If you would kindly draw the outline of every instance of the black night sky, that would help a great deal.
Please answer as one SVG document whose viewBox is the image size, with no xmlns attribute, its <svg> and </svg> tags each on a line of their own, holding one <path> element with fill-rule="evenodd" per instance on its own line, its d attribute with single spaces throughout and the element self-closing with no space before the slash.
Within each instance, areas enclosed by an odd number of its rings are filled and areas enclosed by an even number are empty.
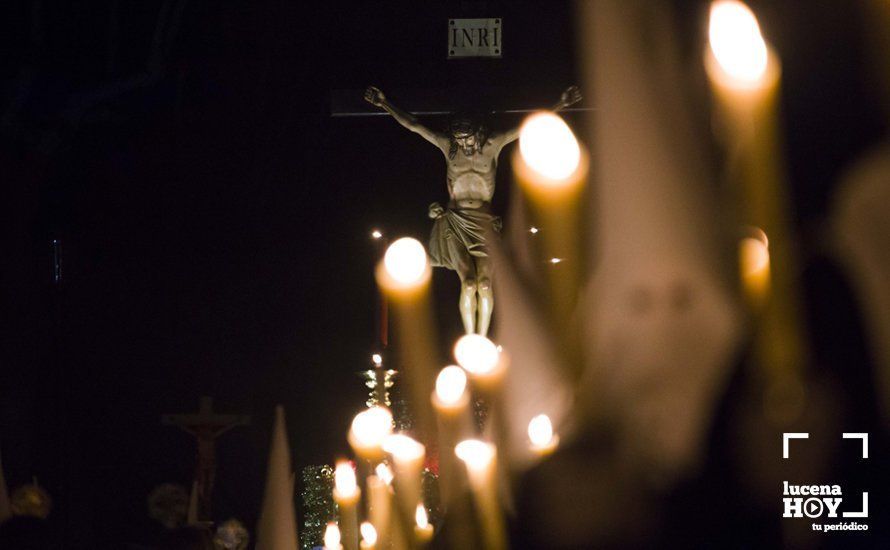
<svg viewBox="0 0 890 550">
<path fill-rule="evenodd" d="M 358 375 L 375 349 L 374 249 L 370 229 L 426 239 L 428 203 L 446 197 L 441 153 L 385 116 L 331 117 L 331 99 L 374 83 L 407 109 L 462 110 L 520 109 L 552 105 L 563 88 L 574 83 L 574 24 L 568 3 L 446 2 L 437 5 L 153 0 L 134 3 L 107 0 L 92 2 L 26 2 L 4 7 L 0 85 L 0 163 L 3 183 L 2 344 L 0 351 L 0 449 L 8 482 L 14 487 L 36 476 L 55 498 L 54 521 L 75 548 L 139 539 L 150 527 L 145 510 L 146 493 L 163 481 L 189 484 L 195 467 L 193 438 L 160 422 L 161 414 L 195 412 L 200 395 L 212 395 L 218 411 L 253 415 L 251 423 L 220 438 L 214 516 L 239 518 L 252 528 L 258 514 L 274 404 L 285 405 L 295 467 L 330 461 L 346 451 L 345 430 L 366 396 Z M 876 85 L 864 75 L 858 10 L 798 3 L 759 9 L 766 32 L 783 55 L 788 156 L 798 227 L 805 241 L 822 226 L 835 179 L 847 164 L 883 134 Z M 495 16 L 504 18 L 504 57 L 500 60 L 447 61 L 445 47 L 447 18 Z M 459 332 L 453 279 L 438 271 L 435 282 L 442 340 Z M 689 59 L 699 57 L 704 3 L 678 2 Z M 511 180 L 507 163 L 501 163 L 496 207 L 503 210 Z M 63 283 L 53 284 L 53 239 L 62 241 Z M 490 120 L 496 129 L 518 124 L 520 115 L 497 115 Z M 427 124 L 445 128 L 446 117 L 430 116 Z"/>
</svg>

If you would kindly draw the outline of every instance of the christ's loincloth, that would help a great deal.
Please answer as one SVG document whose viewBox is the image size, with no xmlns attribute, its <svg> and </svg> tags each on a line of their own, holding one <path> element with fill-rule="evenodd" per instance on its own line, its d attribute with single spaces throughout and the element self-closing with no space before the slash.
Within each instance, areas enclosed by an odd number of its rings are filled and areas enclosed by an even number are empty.
<svg viewBox="0 0 890 550">
<path fill-rule="evenodd" d="M 429 245 L 429 252 L 432 265 L 446 268 L 457 271 L 460 264 L 460 258 L 454 257 L 455 251 L 461 247 L 467 251 L 471 257 L 485 257 L 489 255 L 485 240 L 486 233 L 491 229 L 498 233 L 501 228 L 501 218 L 491 214 L 489 204 L 477 209 L 455 207 L 453 203 L 448 206 L 443 215 L 435 220 L 431 233 Z M 459 243 L 458 247 L 452 246 Z"/>
</svg>

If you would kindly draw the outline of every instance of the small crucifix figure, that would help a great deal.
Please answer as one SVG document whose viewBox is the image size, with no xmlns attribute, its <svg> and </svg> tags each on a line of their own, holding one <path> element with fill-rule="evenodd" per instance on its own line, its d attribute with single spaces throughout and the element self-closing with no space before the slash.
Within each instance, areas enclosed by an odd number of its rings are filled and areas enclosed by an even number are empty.
<svg viewBox="0 0 890 550">
<path fill-rule="evenodd" d="M 213 413 L 212 407 L 212 397 L 202 396 L 200 400 L 200 406 L 197 414 L 170 414 L 162 416 L 162 423 L 169 425 L 175 425 L 197 438 L 197 463 L 195 477 L 197 487 L 198 505 L 198 521 L 211 521 L 211 498 L 215 475 L 215 440 L 224 433 L 237 426 L 249 424 L 250 416 Z"/>
</svg>

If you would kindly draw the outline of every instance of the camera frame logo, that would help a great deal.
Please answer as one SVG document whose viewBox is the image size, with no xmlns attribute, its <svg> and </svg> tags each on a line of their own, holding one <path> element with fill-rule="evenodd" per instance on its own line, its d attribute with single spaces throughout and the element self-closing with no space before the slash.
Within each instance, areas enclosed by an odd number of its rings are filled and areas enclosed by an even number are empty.
<svg viewBox="0 0 890 550">
<path fill-rule="evenodd" d="M 845 498 L 840 484 L 829 485 L 825 484 L 798 485 L 783 481 L 783 518 L 808 518 L 813 519 L 830 518 L 868 518 L 868 491 L 861 492 L 861 506 L 855 511 L 847 510 L 838 512 Z M 852 521 L 833 523 L 812 523 L 812 531 L 868 531 L 868 524 Z M 790 441 L 798 439 L 809 439 L 809 432 L 785 432 L 783 436 L 783 459 L 790 460 Z M 861 459 L 868 459 L 868 433 L 846 432 L 842 434 L 843 439 L 860 439 L 862 443 L 861 448 Z"/>
</svg>

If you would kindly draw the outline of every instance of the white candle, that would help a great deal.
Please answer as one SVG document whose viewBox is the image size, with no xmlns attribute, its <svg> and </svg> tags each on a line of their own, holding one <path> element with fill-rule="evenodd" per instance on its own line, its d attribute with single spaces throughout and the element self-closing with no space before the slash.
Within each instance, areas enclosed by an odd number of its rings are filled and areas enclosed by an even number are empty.
<svg viewBox="0 0 890 550">
<path fill-rule="evenodd" d="M 461 441 L 455 448 L 455 455 L 465 463 L 473 495 L 477 505 L 477 509 L 487 549 L 498 549 L 506 548 L 506 539 L 504 522 L 497 496 L 496 449 L 492 444 L 478 440 L 470 440 Z"/>
<path fill-rule="evenodd" d="M 334 476 L 335 486 L 333 492 L 333 497 L 339 508 L 339 528 L 342 542 L 345 550 L 358 550 L 358 512 L 357 507 L 361 492 L 357 485 L 355 471 L 352 465 L 346 461 L 339 461 L 336 465 Z"/>
<path fill-rule="evenodd" d="M 382 446 L 385 439 L 392 433 L 393 427 L 392 415 L 386 407 L 376 406 L 359 413 L 354 417 L 347 439 L 356 454 L 363 458 L 373 461 L 381 460 L 384 456 Z"/>
</svg>

